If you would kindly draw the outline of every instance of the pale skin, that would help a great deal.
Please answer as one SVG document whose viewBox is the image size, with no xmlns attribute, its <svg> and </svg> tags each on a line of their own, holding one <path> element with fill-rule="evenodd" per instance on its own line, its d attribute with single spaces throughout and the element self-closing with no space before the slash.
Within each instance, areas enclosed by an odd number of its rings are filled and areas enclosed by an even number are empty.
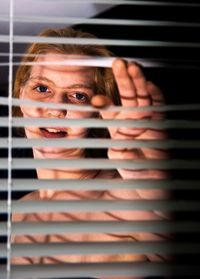
<svg viewBox="0 0 200 279">
<path fill-rule="evenodd" d="M 95 95 L 94 72 L 92 68 L 77 66 L 67 66 L 49 65 L 47 66 L 35 65 L 32 68 L 29 80 L 21 87 L 20 94 L 20 99 L 25 99 L 29 98 L 39 101 L 63 103 L 86 104 L 91 104 L 98 107 L 99 98 L 98 101 Z M 112 66 L 114 76 L 119 90 L 122 106 L 147 106 L 151 105 L 156 106 L 161 105 L 165 102 L 161 92 L 152 82 L 147 81 L 142 71 L 138 65 L 134 63 L 127 64 L 122 59 L 116 59 Z M 32 199 L 36 198 L 43 199 L 62 199 L 64 194 L 65 199 L 96 199 L 100 198 L 107 199 L 161 199 L 169 197 L 166 192 L 159 190 L 124 190 L 90 191 L 71 191 L 65 192 L 50 190 L 40 191 L 36 194 L 31 194 L 23 199 Z M 114 174 L 110 171 L 102 171 L 98 173 L 94 170 L 82 171 L 84 170 L 56 169 L 37 169 L 37 174 L 39 179 L 53 178 L 60 179 L 106 178 L 141 179 L 162 179 L 167 178 L 166 172 L 158 170 L 139 170 L 139 171 L 119 169 Z M 128 212 L 119 211 L 112 214 L 108 212 L 90 213 L 76 213 L 69 215 L 57 214 L 50 220 L 85 220 L 130 220 L 158 220 L 168 218 L 167 214 L 153 211 L 147 212 L 148 211 Z M 166 159 L 168 156 L 166 151 L 147 148 L 135 149 L 126 149 L 114 148 L 108 150 L 108 158 L 113 159 Z M 166 139 L 166 133 L 161 130 L 117 128 L 108 128 L 111 138 L 116 139 L 130 139 L 134 140 L 139 139 Z M 24 117 L 73 118 L 84 118 L 95 117 L 91 112 L 69 111 L 65 110 L 32 108 L 23 106 L 21 110 Z M 126 236 L 115 234 L 101 234 L 91 235 L 67 236 L 66 241 L 97 240 L 107 241 L 114 240 L 133 239 L 134 241 L 143 240 L 160 240 L 164 238 L 157 234 L 144 233 L 130 234 Z M 85 158 L 85 152 L 81 149 L 74 149 L 41 147 L 33 149 L 34 158 Z M 155 112 L 121 112 L 113 113 L 100 110 L 99 115 L 104 119 L 112 118 L 117 119 L 142 119 L 146 118 L 153 119 L 163 119 L 163 114 Z M 163 260 L 155 255 L 131 255 L 123 258 L 112 256 L 98 256 L 94 257 L 86 256 L 73 256 L 66 261 L 85 261 L 140 260 Z M 64 137 L 71 139 L 76 138 L 87 137 L 88 130 L 84 128 L 68 127 L 65 131 Z M 46 135 L 42 127 L 25 127 L 25 133 L 28 138 L 40 138 Z M 49 61 L 59 60 L 55 52 L 50 52 L 44 56 L 42 61 Z M 13 218 L 16 222 L 24 219 L 22 215 L 15 214 Z M 31 241 L 20 236 L 15 238 L 15 242 Z M 37 220 L 36 214 L 29 214 L 29 220 Z M 105 105 L 113 104 L 110 99 L 106 99 Z M 42 218 L 48 221 L 48 214 L 43 214 Z M 59 56 L 62 62 L 66 56 Z M 60 241 L 53 237 L 50 241 Z M 46 259 L 45 263 L 50 263 L 51 259 Z M 46 241 L 42 238 L 37 241 Z M 27 263 L 25 259 L 20 262 Z M 73 54 L 68 56 L 73 59 Z"/>
</svg>

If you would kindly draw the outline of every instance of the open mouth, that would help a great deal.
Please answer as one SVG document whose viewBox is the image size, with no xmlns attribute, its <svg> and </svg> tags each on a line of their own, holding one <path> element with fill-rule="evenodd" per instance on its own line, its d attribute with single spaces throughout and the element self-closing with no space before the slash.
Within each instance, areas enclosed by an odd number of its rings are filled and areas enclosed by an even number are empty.
<svg viewBox="0 0 200 279">
<path fill-rule="evenodd" d="M 65 130 L 57 128 L 40 128 L 41 133 L 43 137 L 50 138 L 62 138 L 67 136 L 67 132 Z"/>
</svg>

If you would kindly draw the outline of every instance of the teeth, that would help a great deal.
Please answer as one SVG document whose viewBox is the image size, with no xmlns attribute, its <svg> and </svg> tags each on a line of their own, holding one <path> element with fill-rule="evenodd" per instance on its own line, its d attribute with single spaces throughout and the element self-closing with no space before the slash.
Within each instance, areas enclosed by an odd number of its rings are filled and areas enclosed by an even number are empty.
<svg viewBox="0 0 200 279">
<path fill-rule="evenodd" d="M 55 129 L 50 128 L 46 128 L 47 131 L 52 133 L 56 133 L 63 132 L 63 131 Z"/>
</svg>

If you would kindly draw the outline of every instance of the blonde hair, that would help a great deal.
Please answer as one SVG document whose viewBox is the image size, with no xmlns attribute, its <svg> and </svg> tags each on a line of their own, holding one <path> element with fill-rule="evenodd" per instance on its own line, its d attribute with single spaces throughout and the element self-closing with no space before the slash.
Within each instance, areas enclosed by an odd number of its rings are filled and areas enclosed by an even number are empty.
<svg viewBox="0 0 200 279">
<path fill-rule="evenodd" d="M 108 57 L 113 55 L 104 46 L 96 45 L 59 44 L 49 43 L 50 44 L 42 43 L 34 43 L 29 46 L 26 52 L 25 56 L 23 57 L 22 62 L 17 71 L 16 74 L 14 86 L 14 97 L 19 99 L 20 89 L 21 87 L 29 78 L 31 70 L 31 66 L 22 64 L 28 62 L 32 62 L 36 60 L 38 55 L 48 53 L 46 52 L 55 51 L 61 54 L 79 54 L 91 56 L 95 56 Z M 111 69 L 107 68 L 95 68 L 95 80 L 97 84 L 97 90 L 96 94 L 103 94 L 109 96 L 113 100 L 114 104 L 119 105 L 120 103 L 120 99 Z M 65 28 L 61 29 L 47 29 L 38 34 L 40 36 L 44 37 L 77 38 L 96 38 L 92 34 L 73 29 L 74 28 Z M 13 110 L 13 116 L 23 116 L 19 107 L 15 107 Z"/>
</svg>

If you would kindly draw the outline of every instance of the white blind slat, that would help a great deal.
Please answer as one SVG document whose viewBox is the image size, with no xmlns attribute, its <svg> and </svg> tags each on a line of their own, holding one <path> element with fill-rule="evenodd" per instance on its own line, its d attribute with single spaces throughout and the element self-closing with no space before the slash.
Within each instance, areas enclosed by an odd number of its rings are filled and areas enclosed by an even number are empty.
<svg viewBox="0 0 200 279">
<path fill-rule="evenodd" d="M 187 201 L 181 200 L 175 201 L 169 200 L 165 201 L 155 200 L 125 200 L 108 200 L 74 200 L 76 201 L 68 200 L 35 200 L 25 201 L 21 200 L 19 201 L 12 201 L 12 212 L 22 213 L 59 212 L 89 212 L 112 211 L 130 211 L 134 210 L 139 211 L 153 210 L 166 211 L 195 211 L 200 210 L 200 205 L 199 201 Z M 6 201 L 0 201 L 0 213 L 7 213 L 7 205 Z"/>
<path fill-rule="evenodd" d="M 53 179 L 49 180 L 50 179 L 12 179 L 12 191 L 27 191 L 27 184 L 28 186 L 28 190 L 31 191 L 43 189 L 71 190 L 100 190 L 123 189 L 145 189 L 150 190 L 154 189 L 173 190 L 200 190 L 200 180 L 172 180 L 146 179 L 148 180 L 143 179 L 139 180 L 133 179 L 114 179 L 116 180 L 110 179 L 95 179 L 95 182 L 93 179 L 75 180 L 77 179 L 70 180 L 72 179 L 61 179 L 57 180 Z M 7 179 L 2 179 L 0 185 L 0 191 L 7 191 Z"/>
<path fill-rule="evenodd" d="M 50 159 L 52 160 L 46 159 L 18 159 L 12 158 L 12 169 L 25 169 L 23 170 L 29 169 L 42 168 L 40 167 L 47 168 L 52 168 L 56 169 L 63 168 L 73 169 L 76 168 L 85 170 L 86 169 L 115 169 L 122 168 L 132 170 L 138 170 L 153 169 L 162 170 L 183 169 L 200 169 L 200 160 L 178 160 L 173 159 L 169 160 L 160 160 L 156 159 L 148 160 L 142 160 L 138 159 L 136 160 L 128 159 L 124 160 L 120 159 Z M 0 169 L 4 169 L 7 163 L 7 159 L 0 159 Z"/>
<path fill-rule="evenodd" d="M 90 38 L 92 39 L 80 38 L 64 38 L 48 37 L 28 36 L 24 36 L 16 35 L 14 36 L 13 37 L 13 42 L 16 43 L 43 43 L 72 44 L 83 45 L 87 44 L 94 45 L 120 46 L 143 47 L 158 47 L 163 48 L 161 47 L 186 48 L 198 48 L 200 47 L 200 43 L 196 42 L 181 42 L 165 41 L 135 40 L 103 39 L 96 39 Z M 5 35 L 0 35 L 0 42 L 5 43 L 9 42 L 9 36 Z"/>
<path fill-rule="evenodd" d="M 12 117 L 12 127 L 22 127 L 26 126 L 47 127 L 51 126 L 52 127 L 67 127 L 71 126 L 72 127 L 100 128 L 114 127 L 135 128 L 163 129 L 167 129 L 171 128 L 176 129 L 196 129 L 200 128 L 200 121 L 178 120 L 138 120 L 126 120 L 118 119 L 120 120 L 112 119 L 107 120 L 101 119 L 70 119 L 44 118 L 32 118 Z M 1 127 L 8 127 L 8 117 L 1 117 Z"/>
<path fill-rule="evenodd" d="M 88 148 L 88 149 L 95 148 L 110 148 L 114 147 L 129 148 L 140 148 L 144 147 L 149 148 L 159 148 L 163 149 L 176 148 L 176 149 L 183 148 L 189 148 L 193 149 L 200 148 L 200 141 L 196 140 L 163 140 L 159 141 L 155 140 L 125 140 L 103 139 L 94 138 L 80 139 L 75 139 L 71 140 L 66 138 L 67 139 L 39 139 L 17 138 L 12 138 L 12 148 L 20 148 L 43 147 L 53 147 Z M 8 145 L 8 138 L 0 138 L 0 148 L 6 148 Z"/>
<path fill-rule="evenodd" d="M 96 277 L 109 276 L 113 277 L 120 276 L 140 276 L 144 277 L 149 276 L 172 276 L 176 275 L 183 276 L 200 275 L 198 265 L 186 264 L 183 265 L 179 264 L 157 263 L 130 262 L 129 262 L 121 262 L 117 263 L 98 263 L 62 264 L 46 264 L 44 265 L 40 264 L 28 265 L 13 265 L 11 273 L 12 279 L 16 279 L 39 278 L 67 278 L 71 279 L 73 277 Z M 2 276 L 5 276 L 5 266 L 0 266 Z"/>
<path fill-rule="evenodd" d="M 43 23 L 70 24 L 82 24 L 103 25 L 112 25 L 112 26 L 116 25 L 123 26 L 123 25 L 128 26 L 140 26 L 171 27 L 200 27 L 200 23 L 194 22 L 186 22 L 155 20 L 139 20 L 124 19 L 122 18 L 118 19 L 98 18 L 70 17 L 66 17 L 44 16 L 43 17 L 37 16 L 19 16 L 15 15 L 14 18 L 14 22 L 18 22 L 23 23 L 23 22 L 30 23 Z M 0 15 L 0 22 L 5 22 L 9 21 L 9 17 L 7 15 L 1 14 Z"/>
<path fill-rule="evenodd" d="M 131 107 L 119 106 L 111 106 L 99 109 L 91 106 L 85 105 L 84 106 L 80 105 L 63 104 L 59 103 L 51 103 L 34 101 L 22 99 L 12 98 L 12 106 L 27 106 L 45 108 L 66 109 L 70 110 L 89 111 L 91 112 L 102 111 L 118 112 L 123 111 L 155 111 L 159 112 L 172 111 L 185 111 L 192 110 L 190 111 L 200 110 L 200 104 L 185 104 L 173 105 L 151 106 L 136 107 L 130 106 Z M 0 97 L 0 104 L 3 105 L 8 105 L 8 98 L 6 97 Z"/>
<path fill-rule="evenodd" d="M 84 0 L 85 3 L 109 4 L 126 5 L 130 5 L 130 6 L 134 5 L 145 6 L 160 6 L 160 7 L 164 6 L 181 7 L 185 8 L 190 7 L 200 7 L 200 4 L 198 3 L 193 2 L 191 3 L 180 2 L 162 1 L 155 1 L 147 0 L 149 1 L 139 0 L 140 1 L 136 0 Z M 83 2 L 83 0 L 73 0 L 73 2 Z M 47 0 L 50 1 L 54 1 L 52 0 Z M 62 1 L 64 0 L 59 0 Z"/>
<path fill-rule="evenodd" d="M 200 223 L 196 221 L 159 221 L 146 221 L 84 221 L 76 222 L 78 221 L 70 222 L 16 222 L 12 223 L 12 235 L 23 235 L 28 234 L 32 235 L 41 234 L 52 234 L 75 233 L 124 233 L 131 232 L 172 233 L 183 233 L 200 232 Z M 7 231 L 6 226 L 6 222 L 0 222 L 0 236 L 6 235 Z"/>
<path fill-rule="evenodd" d="M 134 242 L 130 241 L 122 242 L 108 242 L 110 241 L 102 242 L 89 242 L 78 242 L 46 243 L 39 243 L 41 244 L 33 243 L 22 243 L 12 244 L 12 257 L 26 256 L 30 257 L 41 256 L 64 255 L 78 254 L 79 255 L 104 254 L 141 254 L 148 253 L 171 254 L 175 254 L 200 253 L 200 244 L 196 243 L 177 243 L 168 241 L 164 242 L 159 241 L 155 242 L 146 241 L 144 242 Z M 0 259 L 6 256 L 6 244 L 0 244 L 0 251 L 1 249 Z"/>
</svg>

